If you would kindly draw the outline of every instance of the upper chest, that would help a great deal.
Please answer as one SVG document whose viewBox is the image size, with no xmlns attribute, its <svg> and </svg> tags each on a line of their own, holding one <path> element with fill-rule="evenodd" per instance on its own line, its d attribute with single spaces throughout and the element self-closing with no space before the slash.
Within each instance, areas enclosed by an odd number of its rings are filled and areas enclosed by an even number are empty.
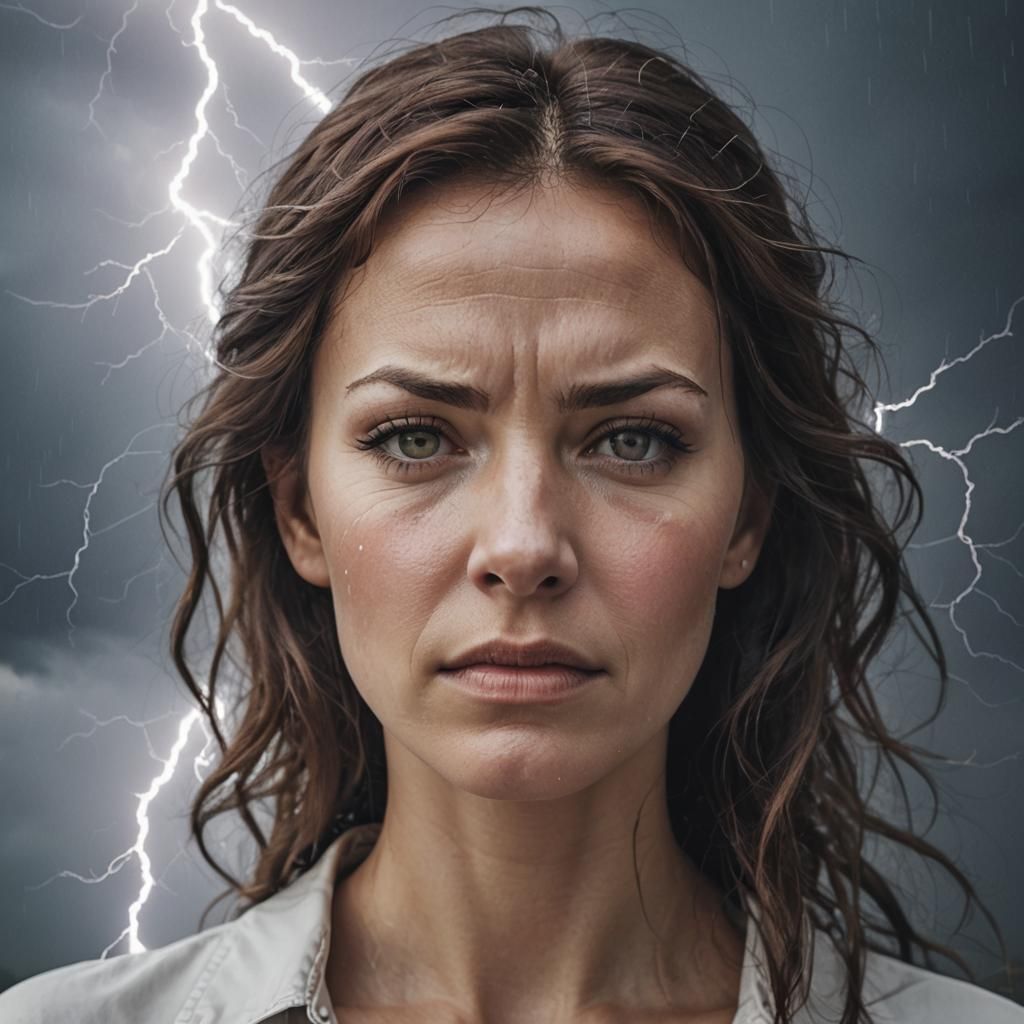
<svg viewBox="0 0 1024 1024">
<path fill-rule="evenodd" d="M 526 1024 L 519 1021 L 498 1022 L 470 1020 L 445 1007 L 416 1006 L 363 1009 L 340 1007 L 334 1009 L 337 1024 Z M 725 1009 L 697 1015 L 668 1011 L 657 1013 L 644 1012 L 632 1013 L 607 1009 L 570 1020 L 545 1022 L 545 1024 L 734 1024 L 736 1009 Z"/>
</svg>

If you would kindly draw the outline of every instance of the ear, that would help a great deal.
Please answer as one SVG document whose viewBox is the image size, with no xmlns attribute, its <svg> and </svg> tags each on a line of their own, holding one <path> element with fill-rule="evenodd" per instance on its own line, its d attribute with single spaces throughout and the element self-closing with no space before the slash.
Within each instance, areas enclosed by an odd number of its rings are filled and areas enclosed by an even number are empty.
<svg viewBox="0 0 1024 1024">
<path fill-rule="evenodd" d="M 773 483 L 767 490 L 755 481 L 749 471 L 745 479 L 744 492 L 733 535 L 721 569 L 719 588 L 732 589 L 742 584 L 752 573 L 770 525 L 777 487 Z"/>
<path fill-rule="evenodd" d="M 317 587 L 330 587 L 328 568 L 308 491 L 300 477 L 297 457 L 288 458 L 281 450 L 265 445 L 259 452 L 268 481 L 273 503 L 276 523 L 282 543 L 295 570 L 305 580 Z"/>
</svg>

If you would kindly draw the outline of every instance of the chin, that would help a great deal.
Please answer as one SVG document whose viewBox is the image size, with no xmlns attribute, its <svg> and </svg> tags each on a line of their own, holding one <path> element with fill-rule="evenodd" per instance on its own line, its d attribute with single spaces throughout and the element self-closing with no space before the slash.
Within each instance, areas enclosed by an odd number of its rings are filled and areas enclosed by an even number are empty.
<svg viewBox="0 0 1024 1024">
<path fill-rule="evenodd" d="M 551 729 L 505 727 L 460 743 L 446 753 L 446 765 L 435 764 L 435 769 L 456 788 L 489 799 L 519 801 L 537 801 L 558 799 L 586 789 L 615 766 L 595 764 L 594 759 L 583 756 L 579 739 L 565 737 L 562 743 L 554 740 Z"/>
</svg>

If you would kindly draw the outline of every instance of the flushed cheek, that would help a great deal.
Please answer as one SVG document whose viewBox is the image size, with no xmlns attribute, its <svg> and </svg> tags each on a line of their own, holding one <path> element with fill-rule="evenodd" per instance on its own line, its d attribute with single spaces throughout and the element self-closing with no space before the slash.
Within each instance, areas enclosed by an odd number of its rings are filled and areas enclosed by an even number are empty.
<svg viewBox="0 0 1024 1024">
<path fill-rule="evenodd" d="M 693 517 L 662 515 L 635 532 L 634 543 L 621 544 L 622 535 L 629 527 L 619 519 L 617 529 L 620 540 L 618 547 L 602 545 L 605 551 L 618 551 L 618 556 L 604 564 L 605 580 L 616 580 L 611 591 L 620 609 L 619 620 L 625 642 L 646 656 L 656 652 L 656 657 L 683 658 L 688 661 L 702 658 L 713 619 L 722 548 L 722 539 L 703 522 Z"/>
</svg>

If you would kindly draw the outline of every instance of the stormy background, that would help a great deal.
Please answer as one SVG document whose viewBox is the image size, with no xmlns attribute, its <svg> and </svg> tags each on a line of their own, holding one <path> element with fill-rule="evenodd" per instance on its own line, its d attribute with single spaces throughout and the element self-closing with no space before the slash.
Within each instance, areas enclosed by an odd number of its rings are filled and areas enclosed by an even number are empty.
<svg viewBox="0 0 1024 1024">
<path fill-rule="evenodd" d="M 435 25 L 468 4 L 377 3 L 174 0 L 41 0 L 0 4 L 0 337 L 0 823 L 0 987 L 62 964 L 160 946 L 197 931 L 200 912 L 223 887 L 188 838 L 187 806 L 203 773 L 206 741 L 167 654 L 170 614 L 184 579 L 158 530 L 155 503 L 182 403 L 207 377 L 211 286 L 227 268 L 219 256 L 205 281 L 202 260 L 240 210 L 246 186 L 295 147 L 357 71 L 395 47 L 492 22 L 484 16 Z M 883 345 L 889 375 L 875 380 L 884 434 L 904 444 L 925 488 L 925 513 L 908 561 L 946 646 L 953 678 L 946 706 L 934 723 L 910 736 L 933 753 L 941 806 L 933 821 L 926 787 L 908 774 L 916 828 L 954 859 L 993 910 L 1016 961 L 1024 960 L 1024 513 L 1022 351 L 1016 335 L 1024 319 L 1024 163 L 1021 144 L 1024 8 L 1007 0 L 665 0 L 628 8 L 586 2 L 551 6 L 568 33 L 621 35 L 667 49 L 693 66 L 750 123 L 778 166 L 796 178 L 822 237 L 864 261 L 853 273 L 840 269 L 838 292 Z M 900 634 L 874 669 L 876 696 L 898 732 L 906 734 L 933 710 L 937 678 L 911 635 Z M 963 909 L 944 874 L 908 857 L 885 862 L 919 929 L 949 938 Z M 990 986 L 1010 995 L 991 930 L 977 912 L 950 941 Z M 256 848 L 239 824 L 224 821 L 213 844 L 238 871 L 251 862 Z"/>
</svg>

